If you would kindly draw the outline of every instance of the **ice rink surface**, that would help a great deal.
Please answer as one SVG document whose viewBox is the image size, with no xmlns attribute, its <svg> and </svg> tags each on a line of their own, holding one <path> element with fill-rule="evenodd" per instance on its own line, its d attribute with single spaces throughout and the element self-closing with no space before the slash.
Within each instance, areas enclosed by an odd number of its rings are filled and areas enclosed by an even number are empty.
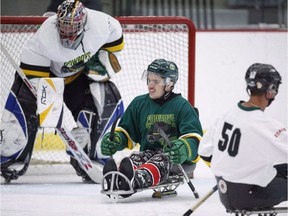
<svg viewBox="0 0 288 216">
<path fill-rule="evenodd" d="M 101 188 L 101 184 L 90 184 L 82 183 L 81 178 L 75 175 L 71 166 L 71 171 L 64 174 L 59 173 L 38 175 L 36 171 L 27 171 L 27 175 L 20 177 L 17 181 L 13 181 L 9 184 L 5 184 L 1 177 L 1 216 L 119 216 L 180 216 L 197 203 L 200 199 L 195 199 L 194 195 L 186 183 L 182 185 L 177 189 L 178 195 L 174 197 L 166 197 L 159 199 L 151 197 L 153 190 L 147 190 L 137 193 L 126 199 L 119 199 L 117 203 L 113 203 L 111 199 L 100 193 Z M 206 194 L 216 183 L 210 170 L 200 161 L 195 171 L 195 176 L 192 182 L 200 196 L 200 198 Z M 217 191 L 212 196 L 201 205 L 191 216 L 224 216 L 231 215 L 226 212 L 219 199 Z M 285 201 L 281 206 L 288 205 Z M 283 214 L 277 214 L 282 216 Z"/>
</svg>

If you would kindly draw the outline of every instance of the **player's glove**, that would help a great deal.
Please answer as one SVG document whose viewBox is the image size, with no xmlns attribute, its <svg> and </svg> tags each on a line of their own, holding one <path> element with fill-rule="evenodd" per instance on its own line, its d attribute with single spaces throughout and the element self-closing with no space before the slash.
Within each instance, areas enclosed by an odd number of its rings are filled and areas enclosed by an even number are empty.
<svg viewBox="0 0 288 216">
<path fill-rule="evenodd" d="M 120 146 L 122 142 L 121 137 L 117 132 L 115 132 L 112 140 L 109 139 L 111 133 L 109 132 L 105 134 L 101 142 L 101 153 L 104 155 L 110 156 L 116 153 L 117 150 Z"/>
<path fill-rule="evenodd" d="M 166 145 L 163 149 L 164 153 L 166 153 L 170 156 L 170 160 L 175 164 L 181 164 L 186 160 L 188 159 L 188 150 L 184 142 L 186 142 L 182 139 L 178 139 L 173 141 L 172 140 L 172 144 L 171 147 L 170 147 Z"/>
</svg>

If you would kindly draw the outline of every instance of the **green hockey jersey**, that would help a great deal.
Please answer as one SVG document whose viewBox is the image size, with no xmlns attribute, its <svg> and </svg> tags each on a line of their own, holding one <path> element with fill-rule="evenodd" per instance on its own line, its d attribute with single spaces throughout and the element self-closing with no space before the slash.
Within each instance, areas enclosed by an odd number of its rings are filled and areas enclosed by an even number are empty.
<svg viewBox="0 0 288 216">
<path fill-rule="evenodd" d="M 197 113 L 190 103 L 179 94 L 173 94 L 173 97 L 163 103 L 158 103 L 149 97 L 149 94 L 142 95 L 135 97 L 133 101 L 129 105 L 120 121 L 116 131 L 122 136 L 122 145 L 119 150 L 127 147 L 131 150 L 138 142 L 140 146 L 140 151 L 162 149 L 165 144 L 164 139 L 162 139 L 154 128 L 156 122 L 168 136 L 171 141 L 181 138 L 185 139 L 189 143 L 192 154 L 188 161 L 193 162 L 198 161 L 198 145 L 203 133 L 201 124 Z"/>
</svg>

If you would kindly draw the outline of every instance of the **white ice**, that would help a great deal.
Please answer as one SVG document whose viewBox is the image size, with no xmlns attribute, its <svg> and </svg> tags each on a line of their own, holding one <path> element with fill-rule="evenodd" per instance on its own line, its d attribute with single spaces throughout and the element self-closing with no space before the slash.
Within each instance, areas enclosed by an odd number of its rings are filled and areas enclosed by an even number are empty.
<svg viewBox="0 0 288 216">
<path fill-rule="evenodd" d="M 165 197 L 160 199 L 152 198 L 152 189 L 137 193 L 128 198 L 119 200 L 116 204 L 106 196 L 100 193 L 101 187 L 99 184 L 88 184 L 82 183 L 81 178 L 75 175 L 72 167 L 71 171 L 64 175 L 61 172 L 47 175 L 39 175 L 37 170 L 33 172 L 28 170 L 27 174 L 14 181 L 9 184 L 4 184 L 1 177 L 1 216 L 98 216 L 96 215 L 106 216 L 181 216 L 190 208 L 194 206 L 199 200 L 195 198 L 192 192 L 187 184 L 183 184 L 177 189 L 178 195 L 174 197 Z M 201 199 L 216 183 L 210 170 L 200 161 L 195 171 L 195 176 L 192 182 L 200 196 Z M 192 216 L 226 216 L 232 214 L 226 213 L 225 209 L 220 202 L 217 191 L 213 195 L 195 210 Z M 281 206 L 288 205 L 285 201 Z"/>
</svg>

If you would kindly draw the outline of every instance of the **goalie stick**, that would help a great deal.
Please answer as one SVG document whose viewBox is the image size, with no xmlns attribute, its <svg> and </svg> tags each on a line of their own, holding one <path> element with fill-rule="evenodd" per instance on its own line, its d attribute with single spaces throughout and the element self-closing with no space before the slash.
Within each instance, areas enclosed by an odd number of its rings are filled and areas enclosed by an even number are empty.
<svg viewBox="0 0 288 216">
<path fill-rule="evenodd" d="M 182 172 L 185 179 L 188 185 L 192 191 L 196 199 L 200 198 L 198 193 L 195 189 L 195 188 L 187 175 L 181 164 L 178 164 L 178 166 L 181 172 Z M 158 131 L 160 136 L 163 137 L 163 138 L 169 147 L 173 146 L 172 145 L 171 141 L 170 140 L 166 134 L 158 124 L 156 122 L 155 126 L 157 130 Z"/>
<path fill-rule="evenodd" d="M 59 128 L 55 128 L 60 136 L 64 142 L 68 147 L 69 150 L 78 162 L 80 166 L 95 183 L 101 183 L 103 175 L 102 174 L 102 166 L 97 164 L 93 163 L 87 155 L 83 150 L 79 144 L 73 137 L 70 131 L 67 130 L 63 127 Z M 1 45 L 1 49 L 4 54 L 13 67 L 26 85 L 34 96 L 37 98 L 37 91 L 28 79 L 22 70 L 15 62 L 6 49 L 2 43 L 0 43 Z"/>
</svg>

